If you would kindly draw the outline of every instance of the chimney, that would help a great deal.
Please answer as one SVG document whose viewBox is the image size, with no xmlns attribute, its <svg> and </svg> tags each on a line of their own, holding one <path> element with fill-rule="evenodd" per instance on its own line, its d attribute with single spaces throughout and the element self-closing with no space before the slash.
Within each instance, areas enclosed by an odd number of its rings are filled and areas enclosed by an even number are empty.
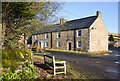
<svg viewBox="0 0 120 81">
<path fill-rule="evenodd" d="M 97 11 L 97 14 L 96 14 L 99 18 L 99 16 L 102 17 L 102 15 L 100 11 Z"/>
<path fill-rule="evenodd" d="M 60 25 L 62 25 L 66 23 L 68 21 L 63 18 L 61 18 L 60 21 Z"/>
</svg>

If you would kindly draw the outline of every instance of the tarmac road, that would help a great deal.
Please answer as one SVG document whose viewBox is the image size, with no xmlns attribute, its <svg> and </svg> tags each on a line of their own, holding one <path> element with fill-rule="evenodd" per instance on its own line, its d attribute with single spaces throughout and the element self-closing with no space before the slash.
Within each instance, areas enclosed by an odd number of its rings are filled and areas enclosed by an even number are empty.
<svg viewBox="0 0 120 81">
<path fill-rule="evenodd" d="M 85 73 L 88 72 L 90 73 L 87 75 L 91 75 L 87 77 L 89 78 L 87 79 L 118 79 L 119 75 L 118 77 L 118 73 L 120 76 L 120 70 L 118 70 L 118 65 L 120 64 L 120 60 L 118 58 L 119 56 L 117 52 L 115 52 L 107 54 L 102 54 L 99 56 L 100 55 L 91 56 L 80 54 L 68 53 L 64 52 L 52 51 L 46 51 L 52 53 L 49 55 L 54 55 L 56 59 L 61 60 L 66 60 L 68 64 L 69 63 L 73 65 L 71 66 L 75 69 L 74 70 L 81 73 L 82 72 L 83 74 L 87 74 Z M 91 76 L 92 75 L 96 76 L 97 77 L 93 78 Z"/>
</svg>

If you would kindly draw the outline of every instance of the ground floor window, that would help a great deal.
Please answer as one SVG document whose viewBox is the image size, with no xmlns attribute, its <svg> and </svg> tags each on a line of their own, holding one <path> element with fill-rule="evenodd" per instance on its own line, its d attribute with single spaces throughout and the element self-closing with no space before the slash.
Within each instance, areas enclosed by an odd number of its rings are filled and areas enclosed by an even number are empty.
<svg viewBox="0 0 120 81">
<path fill-rule="evenodd" d="M 45 45 L 45 47 L 48 47 L 48 42 L 46 42 Z"/>
<path fill-rule="evenodd" d="M 78 41 L 77 44 L 77 48 L 81 48 L 81 41 Z"/>
<path fill-rule="evenodd" d="M 38 40 L 38 35 L 35 35 L 35 40 Z"/>
<path fill-rule="evenodd" d="M 57 47 L 60 47 L 60 42 L 57 42 Z"/>
</svg>

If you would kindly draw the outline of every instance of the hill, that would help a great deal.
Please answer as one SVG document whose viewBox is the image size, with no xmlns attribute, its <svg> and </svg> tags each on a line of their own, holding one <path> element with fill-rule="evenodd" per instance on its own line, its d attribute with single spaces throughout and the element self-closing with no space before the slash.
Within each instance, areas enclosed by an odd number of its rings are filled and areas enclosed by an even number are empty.
<svg viewBox="0 0 120 81">
<path fill-rule="evenodd" d="M 108 37 L 109 36 L 112 34 L 114 38 L 115 42 L 116 41 L 120 40 L 120 34 L 116 33 L 108 33 Z"/>
</svg>

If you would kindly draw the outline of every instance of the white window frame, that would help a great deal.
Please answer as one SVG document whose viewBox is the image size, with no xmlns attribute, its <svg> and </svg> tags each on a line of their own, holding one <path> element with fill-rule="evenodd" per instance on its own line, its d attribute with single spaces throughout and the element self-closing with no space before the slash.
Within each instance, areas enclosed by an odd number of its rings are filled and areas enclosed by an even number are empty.
<svg viewBox="0 0 120 81">
<path fill-rule="evenodd" d="M 38 40 L 38 35 L 35 35 L 35 40 Z"/>
<path fill-rule="evenodd" d="M 59 42 L 57 42 L 57 47 L 60 47 L 61 45 L 61 43 Z M 58 46 L 58 43 L 60 43 L 60 46 Z"/>
<path fill-rule="evenodd" d="M 62 34 L 59 32 L 57 32 L 57 38 L 61 38 L 59 36 L 59 34 Z M 60 35 L 60 36 L 61 36 L 62 35 Z"/>
<path fill-rule="evenodd" d="M 81 43 L 81 47 L 79 47 L 78 41 L 79 42 L 78 40 L 77 42 L 77 48 L 79 48 L 83 47 L 82 46 L 82 40 Z"/>
<path fill-rule="evenodd" d="M 49 39 L 47 38 L 48 34 L 45 34 L 45 39 Z"/>
<path fill-rule="evenodd" d="M 45 47 L 48 47 L 48 42 L 45 42 Z"/>
<path fill-rule="evenodd" d="M 77 30 L 77 37 L 81 37 L 82 35 L 82 30 Z M 78 32 L 81 31 L 81 36 L 78 36 Z"/>
</svg>

